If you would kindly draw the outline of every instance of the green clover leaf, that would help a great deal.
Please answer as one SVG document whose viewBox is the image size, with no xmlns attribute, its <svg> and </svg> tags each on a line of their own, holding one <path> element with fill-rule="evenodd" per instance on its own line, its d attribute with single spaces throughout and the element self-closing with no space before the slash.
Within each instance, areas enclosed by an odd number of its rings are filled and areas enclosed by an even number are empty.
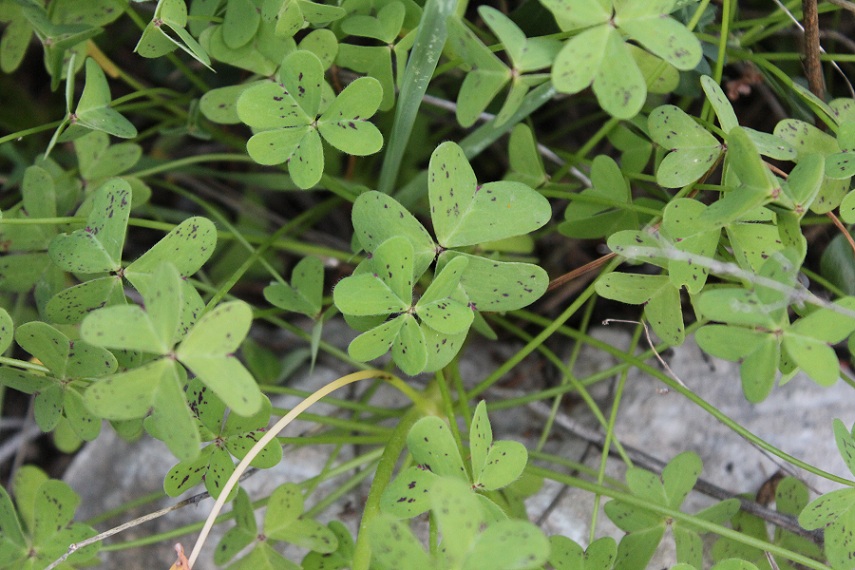
<svg viewBox="0 0 855 570">
<path fill-rule="evenodd" d="M 382 569 L 451 568 L 474 570 L 485 567 L 503 570 L 540 568 L 549 555 L 549 541 L 537 527 L 528 521 L 505 519 L 488 524 L 479 505 L 478 496 L 472 494 L 463 481 L 441 478 L 433 486 L 430 498 L 430 507 L 435 516 L 442 538 L 436 560 L 426 553 L 407 525 L 385 514 L 373 519 L 368 528 L 369 540 L 372 545 L 372 562 Z"/>
<path fill-rule="evenodd" d="M 0 384 L 11 387 L 22 392 L 35 395 L 34 412 L 37 425 L 46 432 L 59 428 L 67 430 L 66 449 L 74 450 L 84 441 L 90 441 L 96 438 L 100 432 L 101 422 L 82 406 L 81 392 L 87 383 L 82 380 L 106 376 L 116 371 L 117 365 L 115 357 L 108 351 L 77 339 L 73 340 L 51 325 L 37 321 L 31 321 L 20 326 L 15 332 L 15 339 L 20 347 L 49 369 L 49 374 L 41 374 L 9 368 L 0 368 Z M 11 338 L 11 320 L 9 328 Z"/>
<path fill-rule="evenodd" d="M 92 131 L 101 131 L 114 136 L 127 139 L 136 137 L 138 133 L 136 127 L 116 110 L 111 107 L 111 96 L 105 73 L 94 59 L 87 58 L 85 64 L 85 85 L 80 99 L 74 112 L 70 114 L 57 130 L 62 133 L 58 138 L 59 142 L 71 141 Z M 70 122 L 67 129 L 63 128 Z"/>
<path fill-rule="evenodd" d="M 343 152 L 363 156 L 377 152 L 382 147 L 382 137 L 379 130 L 367 120 L 376 112 L 382 98 L 382 89 L 376 79 L 367 77 L 356 80 L 342 91 L 323 113 L 319 115 L 324 71 L 322 64 L 316 55 L 306 50 L 300 50 L 287 55 L 279 72 L 281 83 L 266 82 L 249 88 L 241 94 L 237 105 L 238 115 L 242 121 L 257 131 L 247 142 L 247 151 L 257 163 L 271 165 L 288 162 L 290 175 L 299 187 L 305 189 L 315 185 L 320 180 L 324 166 L 324 157 L 321 136 L 330 144 Z"/>
<path fill-rule="evenodd" d="M 591 179 L 593 186 L 577 194 L 572 194 L 572 199 L 565 212 L 565 221 L 559 225 L 559 231 L 568 237 L 588 239 L 609 236 L 618 231 L 634 229 L 639 226 L 638 213 L 624 208 L 632 203 L 632 198 L 629 185 L 616 162 L 606 155 L 598 155 L 591 164 Z"/>
<path fill-rule="evenodd" d="M 248 417 L 233 414 L 225 415 L 226 405 L 197 379 L 190 383 L 187 398 L 194 416 L 200 423 L 200 430 L 203 440 L 214 442 L 204 448 L 197 459 L 180 462 L 170 469 L 164 481 L 164 489 L 168 496 L 177 496 L 197 485 L 203 479 L 206 488 L 213 498 L 217 498 L 228 479 L 234 471 L 234 462 L 232 458 L 243 459 L 253 445 L 262 435 L 270 421 L 271 405 L 266 396 L 262 396 L 262 405 L 258 412 Z M 257 468 L 269 468 L 278 464 L 282 457 L 282 447 L 274 440 L 264 447 L 250 465 Z"/>
<path fill-rule="evenodd" d="M 262 12 L 262 16 L 276 23 L 275 31 L 277 35 L 291 37 L 306 26 L 320 27 L 336 21 L 344 17 L 347 13 L 344 9 L 338 6 L 321 4 L 307 0 L 285 0 L 279 3 L 275 16 L 272 10 Z M 269 4 L 274 8 L 278 2 L 266 2 L 265 9 Z"/>
<path fill-rule="evenodd" d="M 421 419 L 412 427 L 407 437 L 407 445 L 417 466 L 404 469 L 386 489 L 381 499 L 381 510 L 399 517 L 414 517 L 430 508 L 432 489 L 438 480 L 451 478 L 468 484 L 471 490 L 494 491 L 508 486 L 519 478 L 527 462 L 527 452 L 522 444 L 512 441 L 494 441 L 484 401 L 476 407 L 470 430 L 470 472 L 465 468 L 463 460 L 446 423 L 442 419 L 432 416 Z M 495 513 L 496 506 L 486 496 L 478 495 L 482 505 L 488 512 Z"/>
<path fill-rule="evenodd" d="M 108 348 L 131 350 L 153 354 L 158 357 L 139 368 L 111 376 L 92 385 L 85 393 L 86 405 L 99 416 L 118 420 L 144 417 L 153 407 L 153 422 L 159 425 L 169 447 L 180 460 L 191 460 L 199 455 L 199 434 L 181 386 L 186 368 L 190 370 L 237 414 L 247 416 L 257 413 L 264 400 L 253 378 L 233 354 L 248 332 L 252 317 L 250 306 L 238 301 L 223 303 L 207 313 L 189 330 L 181 343 L 173 350 L 174 343 L 179 336 L 183 298 L 182 280 L 176 267 L 164 262 L 155 271 L 143 295 L 146 311 L 135 305 L 109 307 L 92 312 L 83 322 L 80 335 L 91 344 Z"/>
<path fill-rule="evenodd" d="M 776 528 L 771 542 L 764 519 L 741 510 L 731 520 L 732 528 L 745 535 L 778 545 L 790 551 L 818 560 L 823 560 L 821 548 L 811 540 L 780 528 Z M 776 510 L 783 514 L 796 517 L 803 511 L 809 500 L 809 492 L 805 484 L 793 477 L 785 477 L 778 482 L 774 498 Z M 769 563 L 765 551 L 722 536 L 716 542 L 711 551 L 714 560 L 719 561 L 738 559 L 747 564 L 753 563 L 761 567 Z M 789 562 L 782 557 L 775 556 L 776 563 L 782 568 L 789 567 Z"/>
<path fill-rule="evenodd" d="M 470 68 L 461 87 L 457 102 L 457 118 L 462 126 L 471 126 L 504 86 L 511 83 L 510 91 L 497 116 L 496 125 L 502 125 L 516 112 L 529 90 L 548 80 L 548 73 L 524 75 L 525 73 L 548 68 L 561 47 L 558 41 L 547 38 L 537 38 L 527 39 L 522 31 L 512 21 L 499 11 L 482 5 L 478 12 L 505 48 L 511 63 L 512 70 L 499 60 L 459 19 L 449 20 L 449 44 Z"/>
<path fill-rule="evenodd" d="M 586 550 L 570 539 L 560 535 L 555 535 L 550 537 L 551 548 L 548 562 L 557 570 L 611 570 L 617 553 L 617 545 L 613 539 L 609 537 L 600 538 L 591 543 Z"/>
<path fill-rule="evenodd" d="M 146 27 L 135 49 L 142 57 L 151 58 L 157 58 L 172 52 L 179 48 L 210 69 L 211 62 L 205 50 L 193 36 L 185 29 L 188 19 L 187 9 L 184 0 L 159 0 L 152 20 Z M 163 30 L 164 25 L 177 38 Z M 248 13 L 255 13 L 254 7 Z"/>
<path fill-rule="evenodd" d="M 44 568 L 67 552 L 70 545 L 94 536 L 98 533 L 91 527 L 74 521 L 74 513 L 80 501 L 79 496 L 64 482 L 50 479 L 36 467 L 24 466 L 17 473 L 13 484 L 17 506 L 17 512 L 8 491 L 0 487 L 0 560 L 0 564 L 10 568 Z M 98 559 L 93 559 L 99 548 L 99 542 L 74 551 L 63 564 L 66 568 L 74 568 L 90 565 Z"/>
<path fill-rule="evenodd" d="M 341 281 L 334 290 L 334 302 L 343 313 L 358 317 L 382 317 L 384 321 L 354 339 L 348 350 L 352 357 L 359 360 L 372 360 L 391 350 L 395 361 L 406 374 L 414 375 L 424 371 L 429 363 L 429 346 L 434 344 L 435 336 L 456 337 L 465 335 L 474 317 L 465 299 L 458 299 L 457 287 L 468 262 L 465 258 L 442 269 L 419 300 L 413 304 L 414 264 L 414 252 L 410 241 L 401 235 L 387 240 L 376 249 L 371 258 L 362 264 L 356 274 Z M 396 315 L 390 320 L 384 320 L 392 315 Z"/>
<path fill-rule="evenodd" d="M 825 543 L 825 554 L 830 564 L 835 567 L 846 567 L 855 553 L 855 544 L 852 539 L 852 530 L 855 526 L 855 492 L 848 488 L 823 494 L 806 506 L 798 516 L 799 524 L 807 530 L 824 529 Z M 841 420 L 835 418 L 833 425 L 836 442 L 841 455 L 850 471 L 855 473 L 855 439 L 853 439 L 852 431 L 847 429 Z"/>
<path fill-rule="evenodd" d="M 338 547 L 338 540 L 336 535 L 331 529 L 312 519 L 302 517 L 304 505 L 303 494 L 300 488 L 292 483 L 286 483 L 276 488 L 269 498 L 264 519 L 263 531 L 259 533 L 248 497 L 244 491 L 240 489 L 235 502 L 236 526 L 228 531 L 219 544 L 215 556 L 215 563 L 225 564 L 254 541 L 257 541 L 251 552 L 230 567 L 234 568 L 300 569 L 300 566 L 289 561 L 276 552 L 269 543 L 273 540 L 287 542 L 320 553 L 334 553 Z"/>
<path fill-rule="evenodd" d="M 268 302 L 284 310 L 297 312 L 315 318 L 320 313 L 322 306 L 323 283 L 324 277 L 322 261 L 315 257 L 306 257 L 296 264 L 292 273 L 291 284 L 274 283 L 264 288 L 264 297 Z"/>
<path fill-rule="evenodd" d="M 851 177 L 845 165 L 848 158 L 848 128 L 841 128 L 837 139 L 808 123 L 795 119 L 786 119 L 779 122 L 774 129 L 774 134 L 795 148 L 797 155 L 794 161 L 798 163 L 812 155 L 818 154 L 825 157 L 825 174 L 818 194 L 811 203 L 810 210 L 815 213 L 824 214 L 839 206 L 849 191 Z M 855 123 L 855 117 L 849 118 L 845 113 L 840 116 Z"/>
<path fill-rule="evenodd" d="M 616 566 L 622 568 L 645 568 L 663 537 L 667 526 L 671 526 L 676 544 L 677 562 L 689 564 L 696 568 L 701 566 L 703 550 L 699 531 L 690 525 L 671 520 L 667 517 L 614 499 L 605 505 L 605 513 L 618 527 L 628 533 L 618 545 Z M 626 475 L 626 482 L 632 494 L 653 504 L 661 505 L 674 510 L 679 510 L 688 493 L 692 490 L 702 469 L 701 459 L 692 452 L 684 452 L 673 459 L 663 470 L 661 476 L 639 468 L 630 468 Z M 730 519 L 739 509 L 739 500 L 727 499 L 694 515 L 706 521 L 720 523 Z"/>
<path fill-rule="evenodd" d="M 438 243 L 445 248 L 473 245 L 528 233 L 543 226 L 551 216 L 551 207 L 544 197 L 523 184 L 507 181 L 478 184 L 473 171 L 460 147 L 451 141 L 440 145 L 432 154 L 429 169 L 429 192 L 431 207 L 431 216 Z"/>
<path fill-rule="evenodd" d="M 565 31 L 584 30 L 566 42 L 557 56 L 552 67 L 552 80 L 557 90 L 567 93 L 576 93 L 591 85 L 601 107 L 617 118 L 630 119 L 639 112 L 646 98 L 648 81 L 632 54 L 623 34 L 641 45 L 657 59 L 680 70 L 694 69 L 702 57 L 701 44 L 687 28 L 668 15 L 674 7 L 674 1 L 639 4 L 615 0 L 572 2 L 568 0 L 544 0 L 544 5 L 553 13 L 560 28 Z M 660 66 L 644 65 L 649 70 Z"/>
<path fill-rule="evenodd" d="M 787 299 L 785 293 L 756 285 L 755 289 L 723 288 L 702 292 L 696 303 L 697 311 L 707 319 L 727 323 L 723 325 L 708 325 L 698 330 L 695 337 L 702 349 L 712 355 L 729 360 L 741 362 L 740 369 L 744 394 L 749 401 L 758 402 L 766 398 L 772 389 L 779 366 L 783 370 L 784 355 L 820 385 L 830 385 L 837 381 L 839 374 L 839 363 L 831 345 L 842 341 L 855 330 L 855 319 L 844 313 L 855 307 L 855 298 L 849 297 L 842 298 L 829 307 L 821 308 L 790 324 L 786 311 Z M 761 268 L 760 275 L 791 286 L 795 277 L 792 263 L 780 257 L 787 254 L 782 252 L 769 259 Z"/>
<path fill-rule="evenodd" d="M 620 273 L 610 273 L 596 283 L 596 292 L 604 298 L 619 300 L 628 304 L 644 304 L 644 314 L 654 332 L 664 341 L 672 345 L 680 345 L 686 336 L 682 313 L 679 288 L 674 285 L 668 275 L 647 275 Z M 610 240 L 610 248 L 614 245 Z"/>
<path fill-rule="evenodd" d="M 682 187 L 699 179 L 715 164 L 723 151 L 722 144 L 690 116 L 676 106 L 665 105 L 656 108 L 649 116 L 648 123 L 651 139 L 662 148 L 669 152 L 656 169 L 657 182 L 663 186 L 673 188 Z"/>
<path fill-rule="evenodd" d="M 510 172 L 506 175 L 506 179 L 522 183 L 536 189 L 550 180 L 545 171 L 543 160 L 537 148 L 537 144 L 532 131 L 528 125 L 521 123 L 513 127 L 509 140 L 508 153 Z"/>
<path fill-rule="evenodd" d="M 46 313 L 57 323 L 77 323 L 93 310 L 109 305 L 125 303 L 122 287 L 123 276 L 140 292 L 144 293 L 153 272 L 161 262 L 170 261 L 176 265 L 182 277 L 187 277 L 197 272 L 213 253 L 216 242 L 216 228 L 208 219 L 192 216 L 177 226 L 145 253 L 126 267 L 122 268 L 122 253 L 129 214 L 133 201 L 130 184 L 125 179 L 112 178 L 95 191 L 86 227 L 68 234 L 57 235 L 52 241 L 48 251 L 52 260 L 57 267 L 77 274 L 92 275 L 106 272 L 110 275 L 94 278 L 59 292 L 46 304 Z M 182 333 L 186 331 L 203 305 L 201 298 L 192 286 L 186 282 L 182 284 L 185 303 L 182 316 Z"/>
</svg>

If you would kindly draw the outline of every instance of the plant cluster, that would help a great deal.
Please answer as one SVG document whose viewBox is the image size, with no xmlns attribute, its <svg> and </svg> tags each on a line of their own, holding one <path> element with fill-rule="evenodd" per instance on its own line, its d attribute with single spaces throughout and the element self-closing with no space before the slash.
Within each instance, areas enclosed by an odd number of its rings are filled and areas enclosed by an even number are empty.
<svg viewBox="0 0 855 570">
<path fill-rule="evenodd" d="M 575 393 L 592 408 L 613 446 L 614 413 L 609 419 L 551 347 L 570 338 L 586 344 L 596 299 L 617 301 L 657 337 L 645 359 L 693 335 L 704 353 L 740 363 L 741 392 L 755 404 L 802 371 L 821 388 L 852 379 L 839 362 L 855 355 L 855 244 L 846 225 L 855 223 L 855 94 L 847 77 L 846 41 L 819 58 L 817 20 L 852 29 L 849 0 L 789 2 L 773 7 L 732 0 L 524 0 L 495 7 L 451 0 L 0 0 L 0 126 L 0 400 L 4 418 L 25 413 L 68 454 L 111 428 L 127 439 L 151 437 L 162 441 L 177 463 L 164 476 L 164 494 L 175 497 L 202 484 L 218 505 L 231 502 L 233 522 L 215 550 L 214 562 L 235 569 L 633 569 L 647 567 L 663 539 L 676 544 L 675 569 L 850 568 L 855 552 L 854 482 L 796 463 L 845 487 L 811 500 L 804 483 L 788 477 L 777 487 L 775 530 L 735 496 L 691 515 L 680 510 L 703 470 L 698 454 L 682 452 L 658 472 L 628 463 L 625 483 L 606 480 L 604 461 L 591 478 L 567 474 L 567 461 L 543 450 L 562 397 Z M 31 465 L 13 469 L 0 496 L 0 568 L 77 568 L 97 560 L 102 537 L 73 514 L 80 499 L 69 486 Z M 524 501 L 547 478 L 608 498 L 604 513 L 625 535 L 601 537 L 594 512 L 587 548 L 564 536 L 548 536 L 528 519 Z M 269 497 L 251 497 L 236 483 L 247 467 L 270 468 L 287 459 L 284 441 L 297 445 L 335 444 L 325 468 L 314 480 L 280 485 Z M 555 406 L 534 455 L 516 440 L 494 441 L 487 405 L 518 406 L 553 397 Z M 336 497 L 318 499 L 317 482 L 342 476 L 342 490 L 357 485 L 368 472 L 374 475 L 356 535 L 338 520 L 324 525 L 315 519 Z M 274 395 L 302 393 L 288 384 L 295 370 L 323 355 L 359 372 L 340 378 L 286 413 L 273 406 Z M 535 350 L 562 376 L 556 389 L 528 379 L 527 396 L 499 402 L 490 388 Z M 313 417 L 322 434 L 284 439 L 279 431 L 313 402 L 344 384 L 374 378 L 357 401 L 329 400 L 342 413 Z M 497 371 L 463 378 L 458 365 L 468 348 L 504 337 L 526 341 Z M 847 467 L 855 474 L 855 418 L 827 419 Z M 839 75 L 803 75 L 789 31 L 803 19 L 809 64 L 831 63 Z M 737 99 L 753 87 L 782 110 L 775 120 L 749 113 Z M 384 381 L 412 400 L 404 409 L 382 409 L 370 400 Z M 726 416 L 665 372 L 644 369 L 721 420 Z M 332 345 L 324 325 L 340 317 L 356 334 L 348 347 Z M 580 284 L 572 301 L 536 304 L 569 281 Z M 610 250 L 581 270 L 569 265 L 599 242 Z M 285 330 L 301 340 L 282 353 L 268 339 Z M 740 433 L 786 462 L 794 459 L 743 429 Z M 346 444 L 360 444 L 357 457 L 338 468 L 339 453 Z M 279 542 L 304 549 L 300 561 L 283 556 Z M 633 352 L 610 348 L 627 366 L 642 364 Z M 175 567 L 193 566 L 207 530 L 192 554 Z M 424 542 L 411 518 L 428 524 Z M 706 553 L 702 533 L 717 537 Z"/>
</svg>

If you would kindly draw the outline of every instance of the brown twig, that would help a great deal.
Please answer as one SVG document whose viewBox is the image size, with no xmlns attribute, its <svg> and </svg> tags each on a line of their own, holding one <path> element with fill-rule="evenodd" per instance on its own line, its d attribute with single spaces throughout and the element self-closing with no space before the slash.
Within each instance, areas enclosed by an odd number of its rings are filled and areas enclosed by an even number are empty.
<svg viewBox="0 0 855 570">
<path fill-rule="evenodd" d="M 824 99 L 825 88 L 820 59 L 820 52 L 819 27 L 817 5 L 817 0 L 802 0 L 804 19 L 804 63 L 810 91 L 820 99 Z"/>
<path fill-rule="evenodd" d="M 551 291 L 563 285 L 599 268 L 614 257 L 615 257 L 616 253 L 609 253 L 582 266 L 560 276 L 552 280 L 546 290 Z"/>
<path fill-rule="evenodd" d="M 847 229 L 839 219 L 833 212 L 828 212 L 826 215 L 831 219 L 833 223 L 840 231 L 845 237 L 854 253 L 855 253 L 855 241 L 850 233 Z"/>
</svg>

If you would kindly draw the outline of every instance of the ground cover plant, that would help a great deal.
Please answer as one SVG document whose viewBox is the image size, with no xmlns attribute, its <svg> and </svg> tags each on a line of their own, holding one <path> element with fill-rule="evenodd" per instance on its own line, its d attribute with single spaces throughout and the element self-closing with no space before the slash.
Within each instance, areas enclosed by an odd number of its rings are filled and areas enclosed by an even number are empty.
<svg viewBox="0 0 855 570">
<path fill-rule="evenodd" d="M 74 515 L 80 500 L 50 455 L 73 453 L 108 429 L 127 439 L 160 439 L 174 466 L 162 474 L 164 496 L 203 491 L 216 500 L 203 529 L 183 528 L 174 568 L 191 568 L 205 547 L 220 567 L 335 569 L 645 569 L 663 540 L 675 543 L 674 569 L 852 568 L 855 555 L 855 483 L 798 460 L 739 426 L 656 364 L 660 354 L 692 337 L 706 354 L 740 363 L 731 389 L 757 404 L 801 371 L 821 389 L 841 381 L 855 387 L 848 365 L 855 353 L 855 191 L 855 92 L 851 86 L 855 5 L 848 0 L 760 2 L 729 0 L 529 0 L 478 4 L 451 0 L 0 0 L 0 403 L 4 439 L 34 423 L 47 437 L 31 466 L 3 456 L 0 468 L 0 568 L 79 568 L 96 563 L 105 544 L 122 549 L 122 533 L 108 537 Z M 552 351 L 572 339 L 619 357 L 616 374 L 637 366 L 774 456 L 839 485 L 839 489 L 816 497 L 795 477 L 778 483 L 773 510 L 733 496 L 695 513 L 682 510 L 704 467 L 690 450 L 665 459 L 663 470 L 627 461 L 625 481 L 605 477 L 606 456 L 621 445 L 612 432 L 621 408 L 600 409 L 586 387 L 599 379 L 574 376 L 574 359 Z M 287 460 L 282 430 L 320 399 L 338 411 L 312 417 L 330 453 L 326 466 L 310 481 L 284 483 L 267 497 L 250 497 L 238 482 L 249 466 L 263 470 Z M 603 537 L 592 511 L 587 542 L 547 533 L 529 520 L 524 501 L 546 479 L 590 492 L 624 536 Z M 594 471 L 579 469 L 544 448 L 564 399 L 579 398 L 602 424 L 604 459 Z M 538 443 L 527 449 L 513 433 L 494 439 L 490 408 L 523 407 L 543 399 L 553 406 Z M 342 497 L 319 495 L 318 481 L 335 480 L 343 490 L 359 484 L 368 473 L 371 481 L 356 533 L 338 521 L 318 523 L 319 510 Z M 349 372 L 311 395 L 289 386 L 294 369 L 333 360 Z M 551 385 L 529 378 L 520 397 L 495 390 L 528 357 L 538 357 L 559 379 Z M 588 334 L 597 317 L 629 320 L 636 343 L 629 351 L 604 346 Z M 459 363 L 492 342 L 517 348 L 496 370 L 471 378 Z M 855 417 L 827 418 L 827 430 L 855 478 Z M 398 390 L 410 404 L 381 410 L 371 399 L 378 390 Z M 204 542 L 223 507 L 227 531 L 217 545 Z M 304 402 L 282 413 L 270 401 L 282 394 L 300 394 Z M 349 344 L 330 342 L 331 323 L 344 323 L 352 332 Z M 333 392 L 353 383 L 362 387 L 352 402 Z M 352 467 L 339 468 L 339 453 L 356 445 Z M 284 555 L 283 544 L 299 546 L 300 556 Z M 322 445 L 290 436 L 289 445 Z"/>
</svg>

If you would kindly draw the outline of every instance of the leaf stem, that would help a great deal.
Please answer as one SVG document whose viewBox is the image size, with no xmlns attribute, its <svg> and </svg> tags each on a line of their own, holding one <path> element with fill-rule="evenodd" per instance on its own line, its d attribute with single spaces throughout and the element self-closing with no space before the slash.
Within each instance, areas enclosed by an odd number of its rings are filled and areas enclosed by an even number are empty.
<svg viewBox="0 0 855 570">
<path fill-rule="evenodd" d="M 380 513 L 380 500 L 383 492 L 390 482 L 400 455 L 406 444 L 406 439 L 411 427 L 423 416 L 423 411 L 414 405 L 400 420 L 388 442 L 375 472 L 360 524 L 354 551 L 351 570 L 368 570 L 371 557 L 371 551 L 367 536 L 367 529 L 369 525 Z"/>
</svg>

